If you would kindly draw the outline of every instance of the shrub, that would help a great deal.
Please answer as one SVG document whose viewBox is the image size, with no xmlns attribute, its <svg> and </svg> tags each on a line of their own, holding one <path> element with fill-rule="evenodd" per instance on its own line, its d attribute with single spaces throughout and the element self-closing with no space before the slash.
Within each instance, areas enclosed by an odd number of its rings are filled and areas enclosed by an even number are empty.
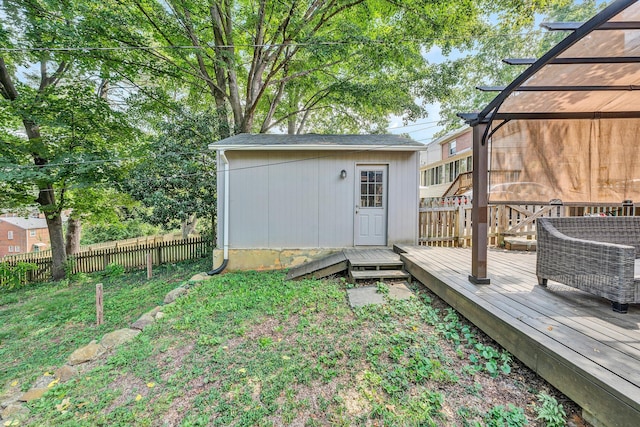
<svg viewBox="0 0 640 427">
<path fill-rule="evenodd" d="M 122 265 L 115 263 L 111 263 L 106 266 L 106 267 L 104 271 L 104 275 L 110 277 L 117 277 L 121 276 L 125 273 L 125 269 Z"/>
<path fill-rule="evenodd" d="M 6 263 L 0 263 L 0 289 L 4 289 L 9 290 L 21 288 L 27 284 L 27 279 L 29 271 L 34 271 L 38 269 L 38 265 L 31 263 L 19 262 L 15 265 L 11 265 L 5 262 Z"/>
</svg>

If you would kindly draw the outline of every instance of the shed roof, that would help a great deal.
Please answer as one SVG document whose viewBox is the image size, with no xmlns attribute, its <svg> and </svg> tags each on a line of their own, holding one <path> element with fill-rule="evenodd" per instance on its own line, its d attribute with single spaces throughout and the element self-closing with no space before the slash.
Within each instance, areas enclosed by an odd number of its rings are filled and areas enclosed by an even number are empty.
<svg viewBox="0 0 640 427">
<path fill-rule="evenodd" d="M 211 144 L 208 149 L 217 150 L 338 150 L 371 149 L 378 151 L 419 151 L 424 149 L 425 145 L 408 138 L 396 135 L 381 134 L 363 135 L 345 135 L 311 134 L 292 135 L 284 134 L 239 134 Z"/>
<path fill-rule="evenodd" d="M 34 229 L 42 229 L 47 227 L 46 219 L 42 218 L 34 218 L 12 217 L 2 217 L 0 220 L 7 222 L 25 230 Z"/>
</svg>

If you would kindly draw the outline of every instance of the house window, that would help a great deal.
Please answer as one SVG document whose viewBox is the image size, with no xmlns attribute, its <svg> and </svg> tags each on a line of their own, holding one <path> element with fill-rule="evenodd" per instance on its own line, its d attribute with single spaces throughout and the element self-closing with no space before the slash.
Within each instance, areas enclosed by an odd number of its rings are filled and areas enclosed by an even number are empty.
<svg viewBox="0 0 640 427">
<path fill-rule="evenodd" d="M 36 237 L 36 230 L 30 230 L 30 237 Z"/>
<path fill-rule="evenodd" d="M 14 246 L 9 246 L 8 248 L 8 252 L 14 252 Z"/>
<path fill-rule="evenodd" d="M 448 181 L 451 182 L 455 180 L 459 173 L 459 160 L 454 162 L 449 163 L 448 176 Z"/>
<path fill-rule="evenodd" d="M 15 252 L 17 253 L 21 251 L 20 246 L 15 246 Z"/>
<path fill-rule="evenodd" d="M 444 167 L 445 166 L 441 165 L 435 168 L 435 184 L 439 184 L 443 183 L 443 177 Z"/>
<path fill-rule="evenodd" d="M 7 234 L 7 239 L 9 240 L 13 240 L 13 231 L 11 230 L 9 230 Z"/>
<path fill-rule="evenodd" d="M 456 152 L 456 140 L 449 142 L 449 155 L 454 155 Z"/>
<path fill-rule="evenodd" d="M 466 159 L 467 167 L 467 171 L 472 171 L 473 169 L 472 156 L 468 156 Z"/>
</svg>

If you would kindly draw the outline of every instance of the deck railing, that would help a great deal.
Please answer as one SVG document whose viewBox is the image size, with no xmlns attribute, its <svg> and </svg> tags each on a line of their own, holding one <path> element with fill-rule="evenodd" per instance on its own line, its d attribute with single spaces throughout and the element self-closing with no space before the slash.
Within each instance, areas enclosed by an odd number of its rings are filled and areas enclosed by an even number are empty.
<svg viewBox="0 0 640 427">
<path fill-rule="evenodd" d="M 536 219 L 542 217 L 609 215 L 640 215 L 640 211 L 638 207 L 615 204 L 606 205 L 518 204 L 489 204 L 488 209 L 488 242 L 490 246 L 503 246 L 505 237 L 517 236 L 532 240 L 536 239 Z M 419 213 L 419 244 L 431 246 L 460 247 L 470 247 L 472 238 L 471 201 L 465 197 L 454 196 L 445 198 L 434 198 L 422 201 Z"/>
<path fill-rule="evenodd" d="M 102 248 L 94 250 L 90 249 L 79 253 L 70 258 L 68 262 L 68 273 L 71 274 L 104 271 L 109 264 L 117 264 L 123 267 L 127 271 L 146 268 L 149 254 L 153 266 L 206 257 L 210 252 L 212 246 L 210 237 L 195 237 L 183 240 L 149 242 L 131 246 Z M 50 277 L 52 261 L 50 256 L 42 256 L 36 253 L 31 257 L 22 256 L 18 258 L 6 258 L 1 261 L 13 266 L 20 262 L 36 264 L 39 269 L 28 272 L 27 282 L 47 281 Z"/>
</svg>

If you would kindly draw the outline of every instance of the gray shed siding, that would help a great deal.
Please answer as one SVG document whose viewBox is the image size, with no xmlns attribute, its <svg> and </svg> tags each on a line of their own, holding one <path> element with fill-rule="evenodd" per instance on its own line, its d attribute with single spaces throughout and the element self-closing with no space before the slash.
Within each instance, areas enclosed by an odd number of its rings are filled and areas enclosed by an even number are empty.
<svg viewBox="0 0 640 427">
<path fill-rule="evenodd" d="M 417 242 L 418 222 L 418 152 L 382 152 L 369 151 L 354 153 L 335 151 L 239 151 L 227 150 L 226 155 L 230 164 L 230 200 L 229 245 L 231 249 L 288 249 L 352 247 L 354 243 L 354 219 L 356 182 L 355 169 L 358 164 L 388 164 L 388 205 L 387 244 Z M 218 212 L 222 219 L 224 196 L 224 164 L 219 159 L 218 189 Z M 218 232 L 220 247 L 222 235 L 222 225 L 220 220 Z M 341 179 L 339 175 L 344 168 L 348 174 L 346 179 Z"/>
</svg>

